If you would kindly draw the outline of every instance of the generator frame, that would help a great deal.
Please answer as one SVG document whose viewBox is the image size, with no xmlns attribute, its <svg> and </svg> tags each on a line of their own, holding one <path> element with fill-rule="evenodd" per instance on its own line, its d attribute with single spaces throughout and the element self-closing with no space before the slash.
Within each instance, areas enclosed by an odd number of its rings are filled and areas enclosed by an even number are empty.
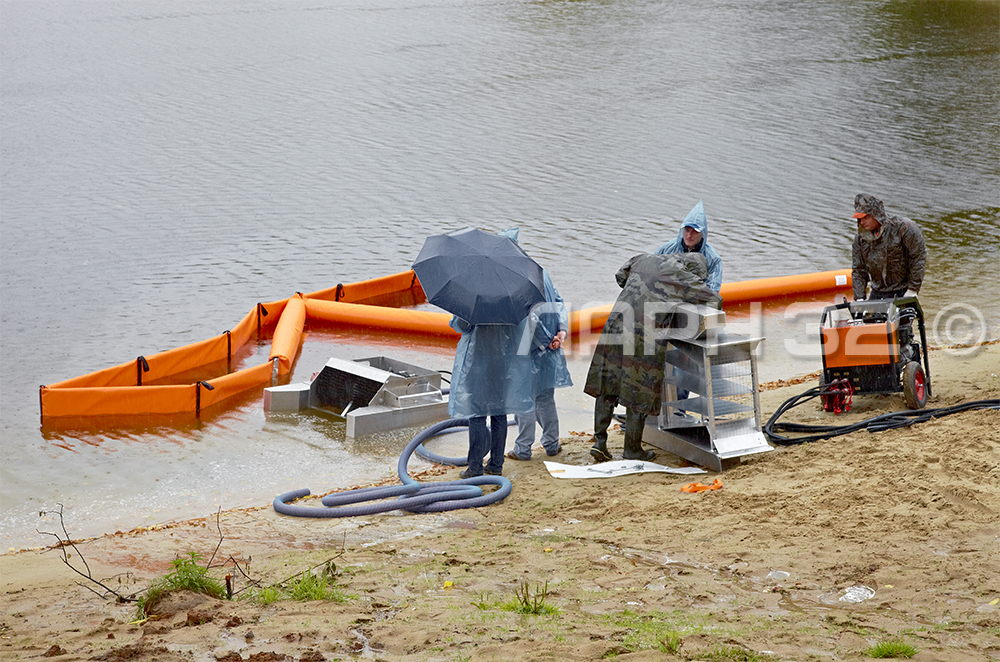
<svg viewBox="0 0 1000 662">
<path fill-rule="evenodd" d="M 860 394 L 893 394 L 902 392 L 907 406 L 912 410 L 923 408 L 931 394 L 931 375 L 928 361 L 924 314 L 917 298 L 911 297 L 846 302 L 825 307 L 820 322 L 820 337 L 823 368 L 820 385 L 832 385 L 838 380 L 846 380 L 852 392 Z M 914 322 L 919 334 L 919 343 L 913 335 Z"/>
</svg>

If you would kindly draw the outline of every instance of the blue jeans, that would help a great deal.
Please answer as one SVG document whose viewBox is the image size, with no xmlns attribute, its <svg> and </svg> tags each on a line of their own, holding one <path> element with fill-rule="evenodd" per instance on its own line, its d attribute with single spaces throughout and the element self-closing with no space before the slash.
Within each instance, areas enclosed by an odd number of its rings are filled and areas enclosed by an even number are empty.
<svg viewBox="0 0 1000 662">
<path fill-rule="evenodd" d="M 541 442 L 543 447 L 549 455 L 559 450 L 559 424 L 553 389 L 549 389 L 539 394 L 534 400 L 535 406 L 534 411 L 523 414 L 515 414 L 515 420 L 518 426 L 518 435 L 514 443 L 513 453 L 519 457 L 526 460 L 531 458 L 531 448 L 534 442 L 536 421 L 542 428 Z"/>
<path fill-rule="evenodd" d="M 503 466 L 507 429 L 507 416 L 490 416 L 490 424 L 487 430 L 486 417 L 469 417 L 469 434 L 468 471 L 471 476 L 483 475 L 483 459 L 489 451 L 489 463 L 487 467 L 490 471 L 499 474 Z"/>
</svg>

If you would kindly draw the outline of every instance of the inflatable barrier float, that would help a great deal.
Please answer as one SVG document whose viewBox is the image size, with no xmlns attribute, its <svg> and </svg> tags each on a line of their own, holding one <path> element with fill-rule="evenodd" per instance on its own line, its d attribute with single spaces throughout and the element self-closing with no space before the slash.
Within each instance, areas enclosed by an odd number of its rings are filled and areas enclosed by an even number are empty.
<svg viewBox="0 0 1000 662">
<path fill-rule="evenodd" d="M 415 309 L 427 300 L 413 270 L 379 278 L 346 284 L 257 305 L 233 328 L 207 340 L 151 355 L 39 388 L 41 423 L 84 417 L 143 415 L 185 415 L 200 417 L 203 411 L 289 374 L 299 349 L 306 321 L 458 340 L 458 334 L 448 326 L 451 314 Z M 777 299 L 791 299 L 845 290 L 851 287 L 850 269 L 727 283 L 720 289 L 726 308 Z M 600 333 L 613 304 L 574 311 L 570 315 L 571 334 Z M 273 333 L 267 362 L 233 371 L 233 361 L 247 342 L 264 338 Z M 218 376 L 192 380 L 191 375 L 214 373 Z"/>
</svg>

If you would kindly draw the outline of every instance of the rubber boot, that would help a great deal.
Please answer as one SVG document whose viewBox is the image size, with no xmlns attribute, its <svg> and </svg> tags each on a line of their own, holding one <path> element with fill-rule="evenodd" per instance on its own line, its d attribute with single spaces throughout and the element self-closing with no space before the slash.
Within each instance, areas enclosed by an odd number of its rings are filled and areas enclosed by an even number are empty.
<svg viewBox="0 0 1000 662">
<path fill-rule="evenodd" d="M 611 461 L 612 457 L 607 448 L 607 430 L 611 423 L 613 417 L 614 409 L 617 405 L 617 396 L 601 395 L 596 398 L 595 409 L 593 445 L 589 453 L 599 462 Z"/>
<path fill-rule="evenodd" d="M 593 440 L 593 445 L 590 450 L 590 454 L 599 462 L 611 461 L 612 457 L 607 448 L 606 440 L 602 440 L 595 437 Z"/>
<path fill-rule="evenodd" d="M 633 460 L 650 461 L 656 456 L 655 452 L 643 450 L 641 441 L 646 415 L 629 409 L 626 416 L 626 424 L 623 459 L 628 460 Z"/>
<path fill-rule="evenodd" d="M 641 448 L 638 450 L 625 450 L 623 454 L 623 459 L 628 460 L 632 460 L 651 461 L 657 454 L 651 450 L 642 450 Z"/>
</svg>

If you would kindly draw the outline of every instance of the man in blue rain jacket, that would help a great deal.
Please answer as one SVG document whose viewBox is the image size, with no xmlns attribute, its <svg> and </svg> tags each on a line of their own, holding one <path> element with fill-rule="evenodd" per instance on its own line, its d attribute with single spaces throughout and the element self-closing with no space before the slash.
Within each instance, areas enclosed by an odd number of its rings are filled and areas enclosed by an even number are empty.
<svg viewBox="0 0 1000 662">
<path fill-rule="evenodd" d="M 505 455 L 508 459 L 529 460 L 534 439 L 536 422 L 542 429 L 541 443 L 547 454 L 552 457 L 560 452 L 558 415 L 554 395 L 554 389 L 572 385 L 563 350 L 563 343 L 569 331 L 568 311 L 548 272 L 543 270 L 546 303 L 534 308 L 528 318 L 526 332 L 530 335 L 523 337 L 519 352 L 529 352 L 531 357 L 532 395 L 535 407 L 533 412 L 515 414 L 518 431 L 513 450 Z M 497 233 L 519 243 L 519 228 L 513 228 Z"/>
<path fill-rule="evenodd" d="M 708 244 L 707 218 L 703 206 L 703 201 L 699 200 L 685 218 L 678 233 L 678 237 L 662 245 L 654 254 L 661 255 L 687 253 L 699 253 L 706 257 L 708 272 L 705 282 L 716 294 L 720 293 L 723 274 L 722 260 L 717 251 Z M 687 390 L 678 389 L 678 399 L 686 399 L 689 394 Z"/>
<path fill-rule="evenodd" d="M 558 416 L 554 394 L 555 389 L 572 385 L 563 350 L 563 344 L 569 329 L 567 308 L 547 272 L 543 268 L 546 302 L 529 315 L 528 333 L 532 335 L 530 348 L 532 379 L 532 392 L 535 408 L 533 412 L 515 415 L 518 431 L 513 450 L 505 456 L 510 459 L 529 460 L 534 439 L 536 422 L 542 428 L 541 443 L 549 457 L 560 453 Z"/>
<path fill-rule="evenodd" d="M 695 252 L 705 256 L 708 268 L 708 275 L 705 282 L 714 292 L 719 293 L 721 288 L 723 273 L 722 260 L 717 251 L 709 245 L 708 240 L 707 220 L 702 200 L 700 200 L 687 215 L 682 224 L 677 238 L 662 245 L 655 253 L 659 255 Z"/>
</svg>

